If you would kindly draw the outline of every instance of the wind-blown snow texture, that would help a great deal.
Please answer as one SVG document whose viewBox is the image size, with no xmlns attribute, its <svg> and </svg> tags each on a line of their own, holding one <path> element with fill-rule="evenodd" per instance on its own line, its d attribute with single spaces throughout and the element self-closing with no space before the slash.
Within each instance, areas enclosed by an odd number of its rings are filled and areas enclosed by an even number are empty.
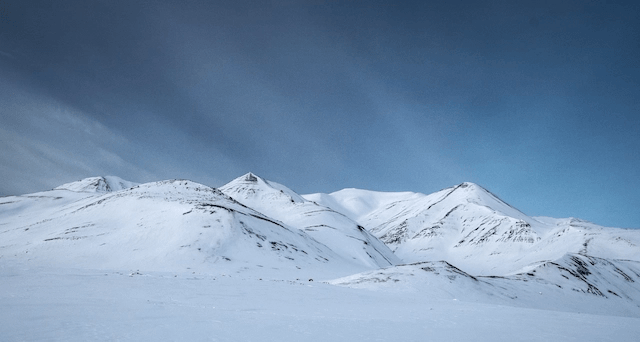
<svg viewBox="0 0 640 342">
<path fill-rule="evenodd" d="M 476 184 L 465 183 L 428 195 L 406 192 L 392 194 L 350 188 L 330 194 L 299 195 L 287 187 L 248 173 L 217 189 L 183 179 L 137 184 L 114 177 L 92 177 L 35 194 L 0 198 L 0 309 L 1 340 L 46 339 L 212 339 L 228 340 L 265 338 L 264 331 L 278 333 L 278 340 L 372 340 L 377 338 L 423 340 L 426 332 L 436 340 L 501 339 L 554 340 L 634 340 L 640 329 L 640 231 L 601 227 L 578 219 L 531 218 Z M 120 311 L 136 312 L 134 316 L 121 317 Z M 467 327 L 467 334 L 454 326 Z M 548 331 L 536 336 L 536 329 Z"/>
</svg>

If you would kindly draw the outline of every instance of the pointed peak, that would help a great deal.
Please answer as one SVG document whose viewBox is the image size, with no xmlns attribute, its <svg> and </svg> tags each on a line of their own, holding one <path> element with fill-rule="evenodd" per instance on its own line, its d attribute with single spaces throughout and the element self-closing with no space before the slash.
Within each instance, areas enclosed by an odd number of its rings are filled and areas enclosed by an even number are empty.
<svg viewBox="0 0 640 342">
<path fill-rule="evenodd" d="M 239 177 L 220 187 L 219 190 L 231 197 L 237 197 L 244 198 L 253 197 L 257 195 L 262 196 L 268 195 L 273 197 L 273 194 L 280 196 L 283 195 L 293 202 L 302 202 L 307 201 L 299 195 L 287 187 L 278 183 L 267 180 L 251 172 L 250 172 Z"/>
<path fill-rule="evenodd" d="M 440 192 L 445 192 L 450 194 L 456 192 L 456 193 L 461 192 L 467 194 L 464 196 L 470 196 L 481 194 L 492 194 L 483 187 L 475 183 L 469 182 L 464 182 L 451 187 L 440 190 Z"/>
<path fill-rule="evenodd" d="M 252 173 L 248 173 L 243 177 L 245 177 L 245 181 L 250 182 L 257 182 L 258 180 L 258 178 L 254 175 Z"/>
<path fill-rule="evenodd" d="M 480 193 L 487 194 L 491 196 L 499 199 L 498 197 L 485 188 L 475 183 L 471 182 L 464 182 L 462 183 L 457 185 L 453 187 L 454 191 L 460 189 L 464 190 L 465 192 L 474 193 Z"/>
<path fill-rule="evenodd" d="M 460 184 L 455 187 L 463 189 L 467 188 L 471 190 L 482 190 L 486 191 L 486 189 L 479 185 L 475 183 L 469 182 L 464 182 Z"/>
<path fill-rule="evenodd" d="M 232 182 L 237 181 L 254 182 L 254 183 L 259 181 L 260 180 L 264 181 L 264 179 L 254 173 L 250 172 L 247 173 L 239 177 L 235 178 Z"/>
<path fill-rule="evenodd" d="M 220 188 L 232 186 L 238 184 L 242 184 L 249 185 L 253 184 L 255 186 L 263 184 L 267 186 L 271 187 L 270 182 L 252 172 L 250 172 L 234 179 L 225 185 Z"/>
<path fill-rule="evenodd" d="M 475 183 L 469 182 L 464 182 L 454 187 L 448 194 L 456 193 L 465 197 L 467 201 L 484 205 L 514 217 L 519 217 L 520 219 L 529 218 L 523 213 L 503 200 L 494 193 Z M 461 192 L 457 191 L 461 190 Z"/>
</svg>

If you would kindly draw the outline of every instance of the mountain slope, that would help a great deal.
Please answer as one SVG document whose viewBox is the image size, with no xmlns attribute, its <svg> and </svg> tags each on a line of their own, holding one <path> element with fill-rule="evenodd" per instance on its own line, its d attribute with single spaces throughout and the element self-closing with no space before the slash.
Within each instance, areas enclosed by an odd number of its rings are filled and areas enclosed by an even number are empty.
<svg viewBox="0 0 640 342">
<path fill-rule="evenodd" d="M 479 275 L 504 275 L 518 272 L 522 268 L 542 260 L 555 260 L 567 253 L 583 253 L 601 257 L 640 260 L 640 232 L 632 230 L 606 228 L 574 219 L 557 220 L 545 218 L 536 219 L 525 215 L 482 187 L 472 183 L 464 183 L 429 195 L 410 193 L 380 193 L 361 190 L 349 189 L 330 194 L 311 194 L 304 197 L 346 212 L 360 224 L 388 245 L 403 261 L 407 263 L 434 260 L 446 260 L 468 272 Z"/>
<path fill-rule="evenodd" d="M 303 232 L 269 218 L 231 199 L 218 190 L 182 179 L 144 184 L 120 191 L 104 192 L 78 192 L 61 189 L 30 195 L 5 197 L 0 204 L 0 258 L 31 264 L 106 269 L 123 269 L 224 271 L 251 270 L 277 273 L 281 277 L 305 277 L 347 274 L 364 269 L 344 263 L 341 256 Z"/>
<path fill-rule="evenodd" d="M 345 258 L 347 262 L 353 262 L 371 268 L 385 267 L 399 263 L 397 257 L 382 243 L 368 232 L 346 216 L 329 208 L 307 200 L 281 184 L 265 180 L 253 174 L 248 173 L 219 188 L 224 193 L 239 202 L 277 220 L 303 231 Z"/>
</svg>

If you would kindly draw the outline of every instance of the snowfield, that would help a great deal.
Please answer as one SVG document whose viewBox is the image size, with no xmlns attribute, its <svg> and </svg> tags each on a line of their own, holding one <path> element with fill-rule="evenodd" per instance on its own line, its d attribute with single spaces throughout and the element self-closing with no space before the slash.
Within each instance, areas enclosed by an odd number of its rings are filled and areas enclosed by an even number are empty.
<svg viewBox="0 0 640 342">
<path fill-rule="evenodd" d="M 31 269 L 3 267 L 0 279 L 1 324 L 0 337 L 3 341 L 66 340 L 105 340 L 256 341 L 274 340 L 283 341 L 464 341 L 636 341 L 640 330 L 640 318 L 566 311 L 543 310 L 476 301 L 466 298 L 441 297 L 427 288 L 423 291 L 404 293 L 370 291 L 345 288 L 314 282 L 268 281 L 242 277 L 237 274 L 223 276 L 183 273 L 144 273 L 131 275 L 130 271 L 99 271 L 66 269 Z"/>
<path fill-rule="evenodd" d="M 350 188 L 330 194 L 299 195 L 285 186 L 248 173 L 217 189 L 182 179 L 139 184 L 112 177 L 92 177 L 39 193 L 0 198 L 0 341 L 65 340 L 348 341 L 471 341 L 636 341 L 640 333 L 640 230 L 605 228 L 580 220 L 527 216 L 476 184 L 466 183 L 428 195 L 413 193 L 384 193 Z"/>
</svg>

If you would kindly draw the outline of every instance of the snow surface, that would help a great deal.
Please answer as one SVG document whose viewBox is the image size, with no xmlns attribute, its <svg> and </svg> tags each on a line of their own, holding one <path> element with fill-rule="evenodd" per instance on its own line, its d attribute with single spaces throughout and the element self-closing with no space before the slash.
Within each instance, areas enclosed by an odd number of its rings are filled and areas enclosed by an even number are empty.
<svg viewBox="0 0 640 342">
<path fill-rule="evenodd" d="M 0 261 L 0 340 L 7 341 L 71 341 L 266 341 L 506 341 L 636 341 L 640 331 L 640 318 L 592 314 L 576 311 L 543 310 L 439 296 L 428 291 L 407 293 L 370 291 L 339 287 L 316 282 L 269 281 L 232 274 L 224 276 L 219 275 L 159 272 L 103 271 L 67 268 L 60 269 L 42 268 L 36 269 L 13 265 L 9 267 Z"/>
<path fill-rule="evenodd" d="M 375 340 L 442 341 L 494 340 L 509 341 L 635 341 L 640 331 L 640 231 L 601 227 L 575 218 L 528 217 L 476 184 L 466 183 L 431 194 L 374 192 L 349 188 L 332 194 L 298 195 L 289 188 L 248 173 L 217 189 L 183 179 L 137 184 L 114 177 L 95 177 L 67 184 L 50 191 L 0 198 L 0 340 L 190 340 L 371 341 Z"/>
</svg>

